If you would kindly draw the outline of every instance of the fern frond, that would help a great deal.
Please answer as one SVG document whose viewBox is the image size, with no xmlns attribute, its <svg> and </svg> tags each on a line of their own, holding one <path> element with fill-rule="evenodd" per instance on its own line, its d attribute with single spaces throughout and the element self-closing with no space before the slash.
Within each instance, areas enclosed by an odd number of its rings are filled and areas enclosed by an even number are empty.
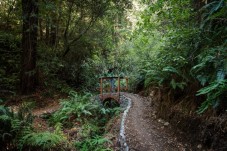
<svg viewBox="0 0 227 151">
<path fill-rule="evenodd" d="M 35 147 L 33 148 L 37 148 L 37 147 L 44 150 L 45 149 L 53 149 L 58 147 L 58 149 L 63 148 L 65 147 L 60 145 L 66 143 L 66 141 L 62 136 L 55 133 L 46 132 L 42 132 L 40 133 L 30 133 L 22 137 L 21 141 L 20 139 L 21 148 L 19 149 L 21 149 L 25 146 L 29 146 L 30 148 Z"/>
<path fill-rule="evenodd" d="M 220 81 L 216 81 L 212 83 L 206 87 L 203 88 L 198 91 L 197 95 L 206 95 L 207 98 L 206 101 L 204 101 L 197 112 L 199 113 L 203 113 L 206 110 L 211 106 L 216 107 L 219 105 L 220 97 L 221 96 L 226 94 L 227 92 L 227 80 L 222 80 Z"/>
</svg>

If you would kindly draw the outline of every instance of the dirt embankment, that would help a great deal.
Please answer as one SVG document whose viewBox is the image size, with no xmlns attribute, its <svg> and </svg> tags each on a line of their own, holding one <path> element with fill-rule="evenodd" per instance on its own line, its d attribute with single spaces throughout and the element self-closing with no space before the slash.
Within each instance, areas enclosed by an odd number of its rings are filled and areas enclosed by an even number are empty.
<svg viewBox="0 0 227 151">
<path fill-rule="evenodd" d="M 193 145 L 191 146 L 193 150 L 199 150 L 220 151 L 227 151 L 227 111 L 221 114 L 217 114 L 215 111 L 209 110 L 205 113 L 199 116 L 196 112 L 198 108 L 198 103 L 193 98 L 187 97 L 178 99 L 169 92 L 162 92 L 157 89 L 151 89 L 148 94 L 148 98 L 150 98 L 150 103 L 155 106 L 157 106 L 157 116 L 167 121 L 174 127 L 175 127 L 174 132 L 180 136 L 180 135 L 185 138 L 185 141 L 189 142 Z"/>
</svg>

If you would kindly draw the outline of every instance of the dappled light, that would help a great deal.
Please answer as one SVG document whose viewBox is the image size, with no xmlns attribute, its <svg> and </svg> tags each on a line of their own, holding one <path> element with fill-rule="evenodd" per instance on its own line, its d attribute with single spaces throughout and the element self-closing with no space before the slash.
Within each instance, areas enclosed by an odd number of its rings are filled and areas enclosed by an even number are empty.
<svg viewBox="0 0 227 151">
<path fill-rule="evenodd" d="M 55 150 L 74 151 L 117 151 L 122 150 L 155 151 L 227 151 L 227 14 L 227 0 L 221 0 L 0 0 L 0 151 L 29 151 L 51 151 Z"/>
</svg>

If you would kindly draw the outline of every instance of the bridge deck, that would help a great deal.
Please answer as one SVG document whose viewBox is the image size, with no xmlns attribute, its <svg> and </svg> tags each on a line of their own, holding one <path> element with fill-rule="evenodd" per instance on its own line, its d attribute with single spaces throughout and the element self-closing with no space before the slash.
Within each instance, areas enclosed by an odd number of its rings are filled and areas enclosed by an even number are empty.
<svg viewBox="0 0 227 151">
<path fill-rule="evenodd" d="M 101 100 L 103 101 L 104 100 L 109 99 L 113 99 L 117 101 L 119 101 L 120 97 L 120 93 L 103 93 L 99 95 Z"/>
</svg>

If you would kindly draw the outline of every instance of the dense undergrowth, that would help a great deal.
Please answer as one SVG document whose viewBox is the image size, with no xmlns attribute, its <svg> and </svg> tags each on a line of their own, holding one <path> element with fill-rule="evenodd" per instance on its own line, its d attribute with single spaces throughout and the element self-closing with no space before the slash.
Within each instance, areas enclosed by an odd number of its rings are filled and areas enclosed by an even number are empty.
<svg viewBox="0 0 227 151">
<path fill-rule="evenodd" d="M 173 0 L 169 1 L 146 2 L 148 5 L 143 12 L 138 27 L 128 48 L 132 50 L 137 70 L 133 70 L 134 72 L 132 78 L 137 89 L 142 86 L 142 88 L 157 87 L 173 95 L 175 101 L 180 101 L 184 98 L 195 103 L 198 107 L 197 112 L 201 114 L 208 110 L 212 110 L 218 114 L 226 113 L 226 99 L 227 85 L 226 81 L 227 69 L 227 50 L 226 52 L 227 44 L 226 38 L 227 33 L 226 27 L 227 23 L 226 18 L 227 3 L 223 0 L 217 1 L 213 0 L 205 2 L 193 2 L 188 0 L 184 1 L 178 1 Z"/>
<path fill-rule="evenodd" d="M 159 104 L 158 109 L 158 115 L 167 120 L 173 125 L 185 133 L 185 135 L 192 144 L 201 143 L 206 149 L 221 150 L 226 150 L 227 120 L 226 122 L 227 108 L 226 104 L 227 96 L 227 50 L 227 32 L 226 28 L 227 24 L 227 2 L 223 0 L 218 1 L 214 0 L 206 1 L 192 1 L 188 0 L 182 1 L 173 0 L 167 1 L 162 0 L 158 1 L 144 1 L 148 4 L 142 12 L 141 19 L 132 39 L 128 42 L 126 47 L 131 50 L 132 55 L 135 57 L 134 62 L 135 66 L 131 78 L 133 81 L 133 89 L 151 97 Z"/>
<path fill-rule="evenodd" d="M 111 141 L 104 136 L 109 132 L 105 131 L 105 127 L 112 117 L 116 116 L 121 112 L 119 107 L 112 108 L 108 108 L 102 105 L 98 100 L 92 99 L 90 94 L 80 95 L 73 91 L 71 91 L 67 99 L 62 100 L 60 108 L 54 114 L 50 115 L 43 115 L 43 117 L 49 125 L 49 129 L 41 130 L 35 129 L 33 122 L 34 117 L 31 111 L 32 107 L 32 103 L 23 104 L 19 109 L 17 113 L 9 110 L 9 108 L 2 105 L 0 107 L 0 119 L 1 125 L 0 132 L 1 142 L 0 146 L 2 151 L 7 150 L 75 150 L 80 150 L 84 151 L 89 150 L 107 150 L 111 150 Z"/>
</svg>

